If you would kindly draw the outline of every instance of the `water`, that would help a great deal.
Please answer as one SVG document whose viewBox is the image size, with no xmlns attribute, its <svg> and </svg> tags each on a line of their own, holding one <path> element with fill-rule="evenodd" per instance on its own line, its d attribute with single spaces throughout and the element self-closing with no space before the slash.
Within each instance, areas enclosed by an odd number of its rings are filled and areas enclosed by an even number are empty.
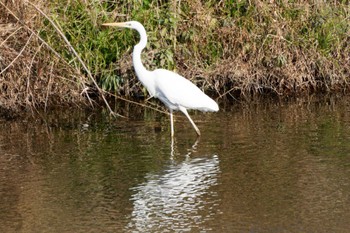
<svg viewBox="0 0 350 233">
<path fill-rule="evenodd" d="M 46 115 L 36 121 L 0 121 L 0 232 L 221 232 L 350 232 L 350 106 L 346 99 L 330 99 L 323 100 L 294 101 L 289 103 L 280 102 L 237 104 L 224 108 L 217 114 L 190 113 L 204 135 L 197 142 L 195 133 L 187 119 L 179 113 L 175 115 L 175 142 L 170 141 L 170 126 L 168 116 L 149 110 L 144 110 L 134 106 L 124 113 L 133 117 L 112 119 L 100 112 L 69 111 Z"/>
</svg>

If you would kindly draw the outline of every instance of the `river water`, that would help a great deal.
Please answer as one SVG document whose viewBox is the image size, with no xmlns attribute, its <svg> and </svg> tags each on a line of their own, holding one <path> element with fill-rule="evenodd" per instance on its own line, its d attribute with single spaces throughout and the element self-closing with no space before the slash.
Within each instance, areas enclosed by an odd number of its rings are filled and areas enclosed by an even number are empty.
<svg viewBox="0 0 350 233">
<path fill-rule="evenodd" d="M 267 101 L 227 104 L 217 113 L 190 112 L 202 133 L 202 137 L 197 141 L 195 132 L 185 117 L 178 112 L 175 116 L 175 140 L 171 141 L 168 115 L 136 106 L 124 107 L 126 118 L 111 118 L 102 111 L 67 110 L 43 115 L 36 120 L 0 121 L 0 232 L 213 232 L 350 232 L 350 99 L 336 98 L 311 99 L 305 100 L 296 100 L 288 102 Z"/>
</svg>

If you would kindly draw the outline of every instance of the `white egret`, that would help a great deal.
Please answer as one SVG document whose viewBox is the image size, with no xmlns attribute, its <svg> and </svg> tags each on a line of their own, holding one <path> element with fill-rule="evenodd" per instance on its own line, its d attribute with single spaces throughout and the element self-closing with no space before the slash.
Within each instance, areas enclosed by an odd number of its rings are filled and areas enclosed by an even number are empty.
<svg viewBox="0 0 350 233">
<path fill-rule="evenodd" d="M 171 71 L 163 69 L 158 69 L 151 71 L 147 70 L 143 65 L 141 59 L 141 52 L 146 47 L 147 41 L 147 36 L 146 31 L 142 24 L 136 21 L 127 21 L 129 22 L 113 23 L 104 23 L 103 26 L 114 26 L 135 29 L 140 35 L 140 42 L 134 46 L 133 53 L 133 63 L 136 74 L 138 78 L 148 91 L 151 97 L 155 97 L 162 101 L 169 110 L 170 114 L 171 128 L 171 136 L 174 136 L 173 110 L 179 110 L 184 113 L 200 137 L 200 131 L 189 115 L 186 109 L 193 109 L 203 111 L 218 111 L 219 108 L 216 102 L 204 93 L 195 85 L 187 79 Z"/>
</svg>

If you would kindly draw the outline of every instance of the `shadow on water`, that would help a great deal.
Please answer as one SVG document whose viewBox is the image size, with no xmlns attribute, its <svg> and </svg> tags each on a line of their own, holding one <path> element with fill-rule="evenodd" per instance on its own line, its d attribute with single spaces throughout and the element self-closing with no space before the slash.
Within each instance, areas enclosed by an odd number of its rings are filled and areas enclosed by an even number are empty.
<svg viewBox="0 0 350 233">
<path fill-rule="evenodd" d="M 195 140 L 195 133 L 185 117 L 180 114 L 175 115 L 175 140 L 171 142 L 169 116 L 138 108 L 128 110 L 129 119 L 111 119 L 103 112 L 79 111 L 75 112 L 67 111 L 47 115 L 41 119 L 17 121 L 0 121 L 0 205 L 0 232 L 183 232 L 345 232 L 349 229 L 350 183 L 350 106 L 346 100 L 328 99 L 323 101 L 291 102 L 264 102 L 236 105 L 231 108 L 223 108 L 215 114 L 190 113 L 203 134 L 199 142 Z"/>
</svg>

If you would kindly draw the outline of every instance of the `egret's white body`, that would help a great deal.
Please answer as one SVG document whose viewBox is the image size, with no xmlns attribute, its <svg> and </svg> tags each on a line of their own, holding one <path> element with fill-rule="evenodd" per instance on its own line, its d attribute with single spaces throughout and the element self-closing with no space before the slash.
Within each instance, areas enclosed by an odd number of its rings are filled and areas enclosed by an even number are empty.
<svg viewBox="0 0 350 233">
<path fill-rule="evenodd" d="M 188 114 L 187 109 L 193 109 L 203 111 L 218 111 L 219 109 L 218 104 L 199 89 L 199 88 L 187 79 L 178 74 L 168 70 L 162 69 L 157 69 L 153 71 L 147 70 L 143 65 L 141 59 L 141 52 L 146 47 L 147 41 L 147 37 L 145 29 L 142 24 L 136 21 L 127 21 L 129 22 L 117 23 L 107 23 L 102 25 L 109 26 L 113 26 L 131 28 L 137 30 L 140 35 L 140 42 L 134 46 L 133 55 L 133 62 L 135 71 L 137 76 L 141 82 L 146 88 L 151 96 L 159 99 L 166 105 L 170 112 L 171 128 L 171 136 L 174 136 L 173 117 L 173 110 L 179 110 L 184 113 L 191 123 L 198 135 L 200 135 L 200 131 Z"/>
</svg>

